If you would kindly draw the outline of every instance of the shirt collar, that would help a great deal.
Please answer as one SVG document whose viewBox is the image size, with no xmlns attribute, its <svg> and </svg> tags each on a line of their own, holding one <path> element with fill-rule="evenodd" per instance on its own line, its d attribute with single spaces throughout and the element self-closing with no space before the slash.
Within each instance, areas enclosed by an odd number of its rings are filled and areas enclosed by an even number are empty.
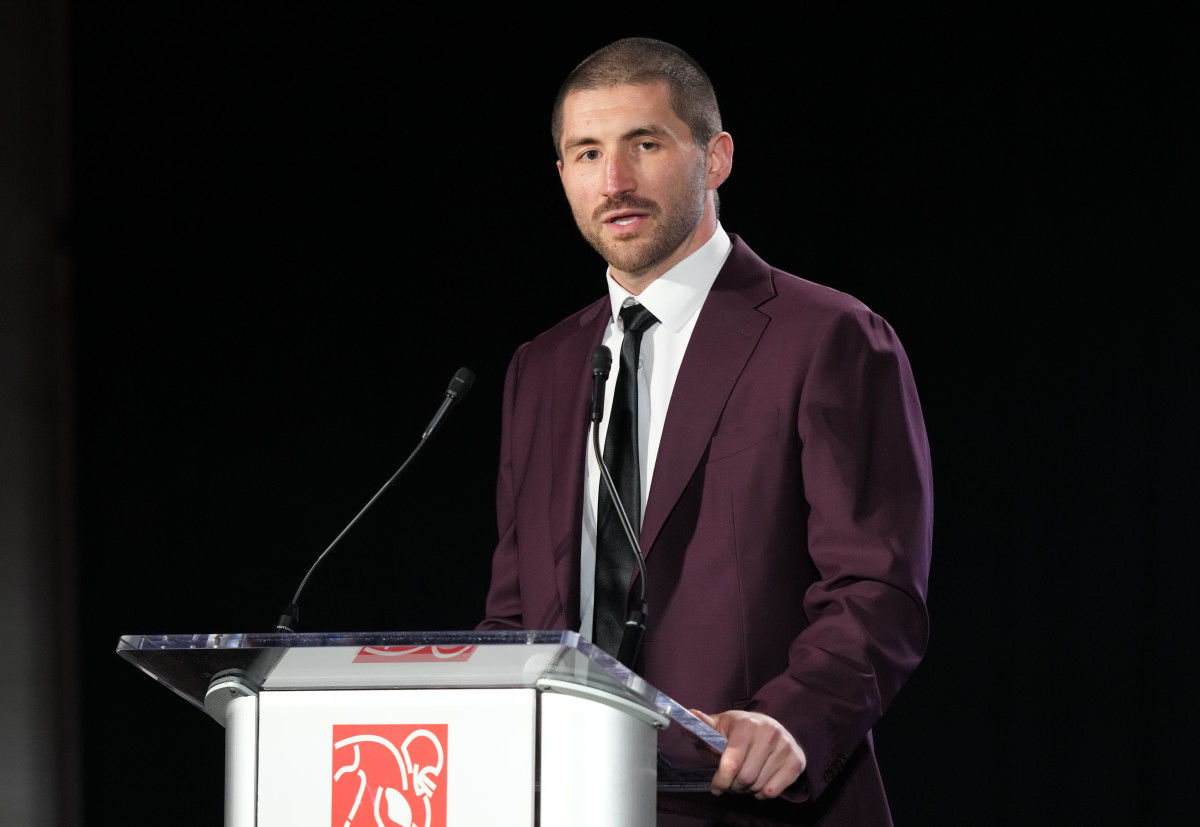
<svg viewBox="0 0 1200 827">
<path fill-rule="evenodd" d="M 689 256 L 653 281 L 639 296 L 634 296 L 618 284 L 609 274 L 607 279 L 613 319 L 617 319 L 620 310 L 630 298 L 648 308 L 663 326 L 674 332 L 679 332 L 692 316 L 698 312 L 729 253 L 732 245 L 728 235 L 718 222 L 716 230 L 707 242 Z"/>
</svg>

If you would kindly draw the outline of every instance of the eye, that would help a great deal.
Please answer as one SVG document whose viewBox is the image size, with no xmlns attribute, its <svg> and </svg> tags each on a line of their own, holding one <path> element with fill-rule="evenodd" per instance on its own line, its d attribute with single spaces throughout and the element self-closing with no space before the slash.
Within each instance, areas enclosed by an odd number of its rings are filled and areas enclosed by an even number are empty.
<svg viewBox="0 0 1200 827">
<path fill-rule="evenodd" d="M 578 156 L 578 160 L 583 161 L 593 161 L 599 159 L 599 151 L 595 149 L 590 149 L 583 152 Z"/>
<path fill-rule="evenodd" d="M 649 140 L 638 142 L 637 147 L 643 151 L 651 151 L 656 149 L 660 146 L 657 142 Z"/>
</svg>

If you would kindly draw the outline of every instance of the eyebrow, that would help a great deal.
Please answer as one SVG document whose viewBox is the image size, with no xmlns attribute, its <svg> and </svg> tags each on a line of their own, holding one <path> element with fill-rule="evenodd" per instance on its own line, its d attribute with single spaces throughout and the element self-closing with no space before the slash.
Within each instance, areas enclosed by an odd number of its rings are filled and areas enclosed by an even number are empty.
<svg viewBox="0 0 1200 827">
<path fill-rule="evenodd" d="M 659 137 L 671 134 L 665 127 L 653 124 L 648 124 L 635 127 L 622 135 L 620 141 L 629 141 L 639 137 Z M 568 150 L 588 144 L 600 143 L 597 139 L 585 136 L 570 139 L 564 143 L 563 149 Z"/>
</svg>

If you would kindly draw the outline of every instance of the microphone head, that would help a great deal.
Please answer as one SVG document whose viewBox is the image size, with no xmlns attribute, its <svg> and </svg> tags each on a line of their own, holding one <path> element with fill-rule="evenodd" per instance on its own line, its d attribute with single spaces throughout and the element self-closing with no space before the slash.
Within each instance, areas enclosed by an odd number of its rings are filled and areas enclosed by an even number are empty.
<svg viewBox="0 0 1200 827">
<path fill-rule="evenodd" d="M 475 379 L 475 373 L 467 367 L 460 367 L 451 380 L 446 392 L 447 396 L 458 398 L 465 396 L 472 386 Z"/>
<path fill-rule="evenodd" d="M 592 373 L 594 377 L 600 377 L 607 378 L 611 368 L 612 360 L 612 354 L 608 347 L 602 345 L 595 348 L 592 353 L 591 360 Z"/>
</svg>

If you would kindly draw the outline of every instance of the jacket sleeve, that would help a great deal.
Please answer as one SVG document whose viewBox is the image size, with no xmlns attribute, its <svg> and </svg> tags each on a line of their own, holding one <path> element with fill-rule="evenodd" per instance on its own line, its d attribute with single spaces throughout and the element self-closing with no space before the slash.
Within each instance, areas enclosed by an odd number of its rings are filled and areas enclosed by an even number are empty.
<svg viewBox="0 0 1200 827">
<path fill-rule="evenodd" d="M 908 360 L 893 330 L 884 320 L 863 308 L 835 314 L 814 349 L 800 395 L 795 424 L 800 444 L 804 496 L 809 514 L 806 544 L 817 577 L 802 597 L 807 624 L 789 647 L 787 670 L 759 688 L 748 707 L 776 718 L 788 728 L 806 753 L 808 764 L 803 780 L 787 793 L 790 799 L 816 798 L 846 766 L 924 654 L 929 621 L 925 604 L 932 538 L 932 484 L 929 451 L 922 414 Z"/>
<path fill-rule="evenodd" d="M 492 576 L 486 603 L 486 618 L 476 627 L 480 630 L 524 629 L 519 576 L 520 572 L 512 452 L 514 408 L 523 347 L 514 354 L 507 371 L 503 400 L 500 457 L 498 475 L 496 512 L 499 541 L 492 560 Z"/>
</svg>

